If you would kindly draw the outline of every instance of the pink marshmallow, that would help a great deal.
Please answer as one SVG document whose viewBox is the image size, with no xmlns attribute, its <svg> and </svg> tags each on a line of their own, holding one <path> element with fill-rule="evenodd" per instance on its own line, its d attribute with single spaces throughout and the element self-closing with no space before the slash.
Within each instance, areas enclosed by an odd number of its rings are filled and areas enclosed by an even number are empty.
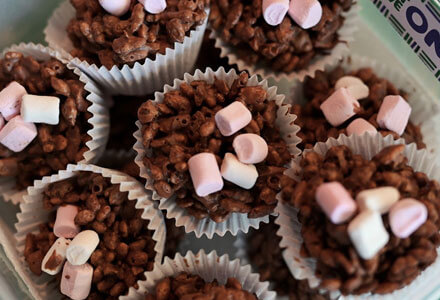
<svg viewBox="0 0 440 300">
<path fill-rule="evenodd" d="M 76 266 L 71 264 L 67 261 L 64 266 L 60 285 L 60 289 L 61 293 L 69 297 L 74 300 L 81 300 L 86 299 L 90 292 L 91 288 L 93 273 L 93 267 L 88 263 L 81 265 Z"/>
<path fill-rule="evenodd" d="M 16 116 L 7 123 L 0 131 L 0 143 L 12 151 L 19 152 L 26 148 L 33 140 L 37 135 L 37 129 L 35 125 L 31 123 L 24 122 L 20 116 Z"/>
<path fill-rule="evenodd" d="M 27 93 L 25 88 L 17 82 L 13 81 L 5 88 L 0 92 L 0 111 L 3 117 L 8 121 L 12 119 L 12 118 L 20 113 L 20 109 L 21 101 L 22 97 Z"/>
<path fill-rule="evenodd" d="M 166 9 L 167 5 L 166 0 L 138 0 L 139 2 L 143 4 L 146 11 L 152 14 L 157 14 L 162 12 Z"/>
<path fill-rule="evenodd" d="M 320 2 L 316 0 L 290 0 L 289 14 L 291 17 L 298 25 L 304 29 L 310 28 L 318 24 L 321 20 L 323 11 Z"/>
<path fill-rule="evenodd" d="M 378 113 L 377 118 L 377 122 L 381 128 L 385 128 L 389 130 L 393 131 L 400 135 L 402 135 L 408 123 L 411 112 L 411 107 L 405 99 L 398 95 L 394 95 L 392 96 L 386 96 L 383 101 Z"/>
<path fill-rule="evenodd" d="M 245 127 L 250 123 L 252 119 L 252 115 L 251 113 L 244 104 L 238 101 L 236 101 L 224 108 L 218 111 L 215 116 L 215 121 L 218 128 L 222 135 L 226 136 L 230 136 L 237 132 L 241 129 Z"/>
<path fill-rule="evenodd" d="M 388 216 L 391 229 L 394 234 L 395 235 L 400 238 L 407 238 L 414 232 L 423 224 L 426 222 L 428 214 L 426 206 L 421 202 L 410 198 L 406 198 L 408 199 L 403 199 L 397 202 L 392 206 Z"/>
<path fill-rule="evenodd" d="M 333 126 L 336 127 L 340 125 L 350 118 L 355 115 L 357 110 L 360 106 L 359 102 L 350 94 L 346 88 L 339 88 L 327 99 L 321 104 L 320 108 L 328 122 Z"/>
<path fill-rule="evenodd" d="M 322 183 L 317 189 L 315 195 L 317 202 L 332 223 L 336 224 L 340 224 L 350 219 L 356 211 L 357 208 L 356 203 L 341 183 L 337 182 Z"/>
<path fill-rule="evenodd" d="M 191 157 L 188 162 L 188 166 L 189 170 L 196 193 L 199 197 L 204 197 L 208 195 L 222 190 L 223 186 L 223 180 L 214 154 L 210 153 L 200 153 Z"/>
<path fill-rule="evenodd" d="M 368 134 L 373 134 L 378 133 L 376 129 L 372 124 L 365 120 L 361 118 L 358 118 L 350 123 L 346 128 L 347 132 L 348 137 L 349 136 L 353 134 L 358 135 L 362 135 L 366 132 L 370 133 Z"/>
<path fill-rule="evenodd" d="M 280 24 L 281 24 L 289 9 L 289 0 L 263 0 L 262 4 L 263 16 L 265 20 L 269 25 L 276 26 Z"/>
<path fill-rule="evenodd" d="M 115 16 L 121 16 L 123 15 L 129 10 L 131 2 L 130 0 L 99 0 L 99 2 L 102 8 L 110 14 L 111 14 Z"/>
<path fill-rule="evenodd" d="M 74 221 L 76 216 L 78 212 L 78 207 L 73 205 L 64 205 L 66 206 L 61 206 L 57 209 L 56 220 L 53 229 L 55 236 L 59 237 L 70 238 L 74 238 L 78 234 L 80 230 L 79 226 L 76 225 Z"/>
<path fill-rule="evenodd" d="M 235 137 L 233 141 L 233 147 L 238 158 L 242 163 L 251 164 L 256 164 L 261 162 L 267 157 L 268 153 L 268 146 L 265 140 L 261 136 L 254 134 L 249 133 L 247 134 L 241 134 Z"/>
</svg>

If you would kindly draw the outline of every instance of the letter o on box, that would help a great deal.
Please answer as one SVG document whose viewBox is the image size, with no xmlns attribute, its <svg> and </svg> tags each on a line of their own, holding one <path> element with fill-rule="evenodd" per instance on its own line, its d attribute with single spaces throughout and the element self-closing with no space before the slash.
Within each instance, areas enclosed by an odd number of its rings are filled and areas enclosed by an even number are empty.
<svg viewBox="0 0 440 300">
<path fill-rule="evenodd" d="M 425 16 L 422 11 L 418 8 L 414 6 L 409 6 L 406 11 L 406 17 L 409 24 L 415 31 L 421 34 L 425 33 L 428 29 L 428 22 Z M 416 15 L 420 18 L 421 24 L 417 24 L 415 19 L 414 16 Z"/>
</svg>

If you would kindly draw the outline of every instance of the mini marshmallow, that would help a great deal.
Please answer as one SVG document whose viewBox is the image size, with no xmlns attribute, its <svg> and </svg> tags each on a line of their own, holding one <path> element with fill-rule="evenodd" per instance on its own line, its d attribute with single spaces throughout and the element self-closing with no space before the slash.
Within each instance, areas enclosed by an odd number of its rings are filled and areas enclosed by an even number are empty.
<svg viewBox="0 0 440 300">
<path fill-rule="evenodd" d="M 60 288 L 61 293 L 65 295 L 74 300 L 82 300 L 87 298 L 90 292 L 91 288 L 93 273 L 93 267 L 89 264 L 78 265 L 73 265 L 68 262 L 66 262 L 64 266 L 62 275 L 61 279 Z"/>
<path fill-rule="evenodd" d="M 44 272 L 50 275 L 55 275 L 59 273 L 65 261 L 66 257 L 66 251 L 71 241 L 66 239 L 62 237 L 57 239 L 46 254 L 42 262 L 41 269 Z"/>
<path fill-rule="evenodd" d="M 167 5 L 166 0 L 138 0 L 139 2 L 143 4 L 146 11 L 152 14 L 157 14 L 162 12 L 166 9 Z"/>
<path fill-rule="evenodd" d="M 218 128 L 222 135 L 226 136 L 230 136 L 237 132 L 241 129 L 245 127 L 250 123 L 252 119 L 252 115 L 251 113 L 244 104 L 236 100 L 235 102 L 220 110 L 215 114 L 215 121 Z"/>
<path fill-rule="evenodd" d="M 321 5 L 319 1 L 315 0 L 291 0 L 289 10 L 288 12 L 290 16 L 298 25 L 304 29 L 310 28 L 318 24 L 322 17 L 323 10 Z"/>
<path fill-rule="evenodd" d="M 281 24 L 289 9 L 289 0 L 263 0 L 262 4 L 263 16 L 265 20 L 269 25 L 276 26 L 280 24 Z"/>
<path fill-rule="evenodd" d="M 392 232 L 398 237 L 403 239 L 408 237 L 417 230 L 420 226 L 426 222 L 428 214 L 426 206 L 421 202 L 414 199 L 408 198 L 400 201 L 391 207 L 389 214 L 389 221 Z"/>
<path fill-rule="evenodd" d="M 239 160 L 243 163 L 250 164 L 256 164 L 264 161 L 268 154 L 268 146 L 265 140 L 261 136 L 254 134 L 248 133 L 246 134 L 241 134 L 235 137 L 233 141 L 233 147 Z"/>
<path fill-rule="evenodd" d="M 223 186 L 223 180 L 214 154 L 210 153 L 200 153 L 191 157 L 188 161 L 188 166 L 189 170 L 196 194 L 200 197 L 204 197 L 208 195 L 222 190 Z"/>
<path fill-rule="evenodd" d="M 368 134 L 373 134 L 377 133 L 377 129 L 370 123 L 362 118 L 358 118 L 351 122 L 346 129 L 348 137 L 349 136 L 353 134 L 358 135 L 362 135 L 366 132 L 370 133 Z"/>
<path fill-rule="evenodd" d="M 52 125 L 55 125 L 59 123 L 60 105 L 60 99 L 57 97 L 46 96 L 24 95 L 22 98 L 21 110 L 20 111 L 21 116 L 25 122 L 40 123 L 44 123 Z"/>
<path fill-rule="evenodd" d="M 37 135 L 37 129 L 35 125 L 31 123 L 24 122 L 20 115 L 16 116 L 8 122 L 6 124 L 0 131 L 0 143 L 9 149 L 14 152 L 19 152 L 26 148 L 34 139 Z"/>
<path fill-rule="evenodd" d="M 123 15 L 129 10 L 131 1 L 129 0 L 99 0 L 99 2 L 102 8 L 110 14 L 111 14 L 118 17 Z"/>
<path fill-rule="evenodd" d="M 389 235 L 384 226 L 379 212 L 369 210 L 365 210 L 356 216 L 348 225 L 348 234 L 360 257 L 366 260 L 373 258 L 387 243 L 389 239 Z"/>
<path fill-rule="evenodd" d="M 408 123 L 411 112 L 411 107 L 405 99 L 398 95 L 392 96 L 386 96 L 383 101 L 378 113 L 377 118 L 377 122 L 381 128 L 384 128 L 395 132 L 400 135 L 402 135 Z"/>
<path fill-rule="evenodd" d="M 73 205 L 66 205 L 58 207 L 57 211 L 56 218 L 53 230 L 55 236 L 60 237 L 69 238 L 73 238 L 79 233 L 80 229 L 75 223 L 75 218 L 78 212 L 78 207 Z"/>
<path fill-rule="evenodd" d="M 245 164 L 239 161 L 235 155 L 231 153 L 226 153 L 221 166 L 221 173 L 224 179 L 225 179 L 245 189 L 251 189 L 256 183 L 258 176 L 257 168 L 253 165 Z"/>
<path fill-rule="evenodd" d="M 13 81 L 5 88 L 0 92 L 0 112 L 4 118 L 8 121 L 14 117 L 19 114 L 22 97 L 26 94 L 26 89 L 21 85 L 15 81 Z"/>
<path fill-rule="evenodd" d="M 338 182 L 330 182 L 321 184 L 317 189 L 315 195 L 317 202 L 326 215 L 330 219 L 332 223 L 336 224 L 340 224 L 348 220 L 356 211 L 356 204 L 348 192 L 342 184 Z"/>
<path fill-rule="evenodd" d="M 394 187 L 388 186 L 390 187 L 381 187 L 362 191 L 357 195 L 356 200 L 360 210 L 367 210 L 367 209 L 379 212 L 379 213 L 384 214 L 388 212 L 395 202 L 399 201 L 400 195 L 399 191 Z"/>
<path fill-rule="evenodd" d="M 91 230 L 85 230 L 78 233 L 72 241 L 67 249 L 66 254 L 67 260 L 73 265 L 81 265 L 87 262 L 93 252 L 99 244 L 99 236 L 95 231 Z"/>
<path fill-rule="evenodd" d="M 356 99 L 358 100 L 366 98 L 369 96 L 369 87 L 366 85 L 364 83 L 360 78 L 353 76 L 345 76 L 343 77 L 342 77 L 337 81 L 335 85 L 335 89 L 344 88 L 346 88 L 351 95 Z"/>
<path fill-rule="evenodd" d="M 337 127 L 356 114 L 356 111 L 360 106 L 359 102 L 350 94 L 346 88 L 340 88 L 335 91 L 330 97 L 321 104 L 320 108 L 324 115 L 327 120 L 332 126 Z"/>
</svg>

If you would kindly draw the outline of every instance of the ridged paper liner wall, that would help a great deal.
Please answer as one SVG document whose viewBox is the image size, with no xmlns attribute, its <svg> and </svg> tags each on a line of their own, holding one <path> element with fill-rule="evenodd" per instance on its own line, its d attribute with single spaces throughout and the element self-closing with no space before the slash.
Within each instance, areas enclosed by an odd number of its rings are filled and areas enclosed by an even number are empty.
<svg viewBox="0 0 440 300">
<path fill-rule="evenodd" d="M 397 89 L 402 90 L 408 93 L 408 99 L 406 99 L 410 105 L 412 109 L 410 117 L 410 121 L 415 124 L 420 126 L 423 137 L 423 140 L 427 147 L 428 151 L 434 155 L 437 163 L 440 163 L 440 104 L 438 99 L 434 99 L 415 82 L 408 74 L 404 74 L 396 70 L 391 66 L 378 62 L 368 57 L 353 55 L 341 61 L 340 65 L 348 72 L 358 70 L 362 68 L 371 68 L 376 75 L 390 81 Z M 290 86 L 290 93 L 292 96 L 286 100 L 287 103 L 304 105 L 307 101 L 303 93 L 303 87 L 300 82 Z M 334 69 L 336 65 L 327 67 L 327 71 Z M 362 107 L 362 101 L 360 103 Z"/>
<path fill-rule="evenodd" d="M 93 115 L 87 122 L 93 127 L 87 133 L 92 139 L 85 144 L 89 149 L 85 154 L 81 163 L 96 163 L 104 151 L 107 143 L 110 127 L 110 123 L 108 106 L 108 96 L 94 82 L 78 69 L 72 66 L 67 64 L 67 67 L 79 76 L 79 80 L 85 84 L 85 90 L 89 93 L 86 98 L 91 104 L 87 111 Z M 12 46 L 4 50 L 1 55 L 2 58 L 7 51 L 17 51 L 23 53 L 24 55 L 31 56 L 38 60 L 47 60 L 52 57 L 57 59 L 66 64 L 67 62 L 60 53 L 42 45 L 30 43 L 29 44 L 21 43 L 22 44 Z M 26 192 L 25 190 L 20 191 L 15 188 L 15 182 L 14 178 L 8 177 L 0 177 L 0 194 L 5 201 L 11 201 L 15 204 L 19 203 Z"/>
<path fill-rule="evenodd" d="M 45 35 L 45 39 L 49 46 L 61 52 L 70 63 L 71 65 L 79 68 L 93 79 L 109 93 L 115 95 L 140 95 L 149 94 L 161 89 L 165 83 L 170 83 L 176 78 L 181 78 L 185 72 L 192 72 L 199 53 L 207 23 L 207 17 L 204 23 L 193 30 L 184 39 L 183 43 L 175 43 L 173 49 L 167 48 L 165 54 L 158 54 L 154 60 L 147 58 L 143 64 L 137 62 L 131 67 L 124 65 L 121 69 L 114 65 L 110 70 L 103 66 L 99 67 L 94 64 L 91 65 L 87 62 L 73 57 L 69 54 L 73 47 L 66 30 L 69 21 L 75 17 L 75 10 L 69 1 L 64 1 L 54 12 L 48 22 L 48 24 L 44 31 Z"/>
<path fill-rule="evenodd" d="M 13 257 L 10 258 L 16 270 L 29 289 L 33 297 L 38 300 L 55 299 L 60 298 L 59 285 L 54 279 L 55 277 L 44 274 L 40 276 L 36 276 L 30 271 L 23 255 L 25 246 L 26 235 L 29 233 L 35 233 L 39 232 L 39 224 L 47 221 L 49 213 L 43 207 L 43 192 L 50 183 L 56 182 L 73 177 L 80 171 L 87 171 L 99 174 L 107 178 L 111 179 L 112 184 L 119 184 L 121 192 L 128 192 L 128 199 L 131 201 L 136 201 L 136 208 L 145 210 L 141 218 L 149 221 L 148 229 L 154 232 L 152 238 L 156 242 L 155 249 L 156 253 L 155 262 L 160 262 L 163 255 L 166 232 L 164 218 L 161 212 L 155 208 L 150 196 L 145 190 L 142 184 L 125 174 L 114 170 L 102 168 L 94 165 L 79 164 L 77 165 L 68 165 L 66 170 L 61 171 L 54 175 L 45 177 L 41 180 L 36 180 L 33 186 L 28 189 L 28 193 L 24 197 L 24 201 L 20 205 L 21 212 L 17 214 L 18 221 L 16 224 L 17 233 L 15 234 L 16 242 L 16 249 Z"/>
<path fill-rule="evenodd" d="M 141 124 L 138 120 L 137 125 L 139 129 L 134 135 L 137 141 L 134 147 L 137 153 L 136 162 L 140 167 L 141 171 L 141 177 L 147 179 L 146 189 L 153 191 L 153 199 L 160 201 L 160 209 L 165 209 L 167 212 L 166 217 L 176 219 L 176 227 L 184 226 L 187 233 L 194 232 L 197 237 L 204 235 L 211 239 L 215 233 L 216 234 L 223 237 L 226 232 L 231 232 L 234 236 L 240 231 L 247 232 L 251 227 L 258 228 L 260 222 L 268 223 L 268 216 L 261 218 L 251 219 L 246 216 L 248 214 L 232 213 L 228 219 L 221 223 L 216 223 L 208 218 L 198 220 L 194 217 L 188 214 L 186 210 L 177 206 L 174 197 L 167 198 L 162 198 L 154 191 L 153 182 L 150 172 L 143 162 L 143 158 L 148 154 L 142 143 Z M 269 87 L 266 80 L 259 81 L 256 75 L 249 78 L 247 85 L 252 86 L 261 85 L 268 92 L 267 99 L 274 101 L 279 105 L 277 116 L 276 124 L 288 146 L 290 152 L 294 157 L 300 154 L 297 144 L 301 141 L 296 135 L 300 128 L 292 123 L 297 117 L 289 112 L 290 105 L 281 105 L 284 99 L 284 95 L 277 95 L 277 87 Z M 216 77 L 225 81 L 229 87 L 238 76 L 235 70 L 230 70 L 227 74 L 223 68 L 219 68 L 216 72 L 209 68 L 204 73 L 198 69 L 193 75 L 185 74 L 183 80 L 175 80 L 173 86 L 165 85 L 163 92 L 159 92 L 155 93 L 155 101 L 161 103 L 165 93 L 178 89 L 181 83 L 185 82 L 189 83 L 195 80 L 205 80 L 212 83 Z"/>
<path fill-rule="evenodd" d="M 235 47 L 224 41 L 223 40 L 218 32 L 213 29 L 210 35 L 210 38 L 215 40 L 215 47 L 220 49 L 220 57 L 227 57 L 229 65 L 237 65 L 239 70 L 242 71 L 247 70 L 252 75 L 258 74 L 264 78 L 269 80 L 270 84 L 287 87 L 297 81 L 303 81 L 306 76 L 314 76 L 316 71 L 320 70 L 324 70 L 326 66 L 331 65 L 348 55 L 349 51 L 349 45 L 354 39 L 355 34 L 357 30 L 358 15 L 360 8 L 358 4 L 354 3 L 349 11 L 343 13 L 345 20 L 343 26 L 338 30 L 339 41 L 335 47 L 329 51 L 329 54 L 316 56 L 306 68 L 301 70 L 288 73 L 274 71 L 269 68 L 256 65 L 249 65 L 238 56 Z"/>
<path fill-rule="evenodd" d="M 277 233 L 282 239 L 280 245 L 282 248 L 286 248 L 283 253 L 284 259 L 294 277 L 299 280 L 308 279 L 310 287 L 316 287 L 320 281 L 315 275 L 316 260 L 311 258 L 303 258 L 300 254 L 300 249 L 302 244 L 301 225 L 297 217 L 297 210 L 288 204 L 279 201 L 276 210 L 279 215 L 275 221 L 280 227 Z M 317 153 L 324 155 L 331 147 L 339 145 L 346 145 L 356 154 L 361 154 L 365 159 L 370 159 L 384 148 L 391 145 L 400 144 L 404 144 L 404 140 L 393 140 L 392 136 L 388 136 L 384 138 L 379 134 L 371 135 L 367 133 L 362 136 L 353 135 L 349 137 L 342 135 L 337 139 L 331 138 L 325 143 L 317 143 L 313 149 Z M 360 296 L 343 296 L 339 299 L 417 299 L 420 292 L 425 287 L 431 286 L 431 280 L 440 276 L 440 260 L 438 257 L 434 264 L 429 267 L 408 286 L 393 293 L 382 296 L 378 295 L 365 294 Z M 408 158 L 408 165 L 412 167 L 416 171 L 424 172 L 431 179 L 440 181 L 440 168 L 437 164 L 433 163 L 434 157 L 425 150 L 417 150 L 416 144 L 410 144 L 405 147 L 404 155 Z M 290 169 L 284 173 L 293 178 L 298 179 L 301 173 L 300 161 L 301 157 L 295 159 Z M 340 292 L 332 292 L 331 295 L 334 299 L 340 296 Z M 437 250 L 438 254 L 440 254 L 440 249 Z"/>
<path fill-rule="evenodd" d="M 121 297 L 121 300 L 144 300 L 145 294 L 153 292 L 154 294 L 156 284 L 166 277 L 174 277 L 184 272 L 202 277 L 206 282 L 210 282 L 216 279 L 221 285 L 225 284 L 228 278 L 235 278 L 239 280 L 243 289 L 252 293 L 256 294 L 259 300 L 276 300 L 276 293 L 268 290 L 269 282 L 259 282 L 259 275 L 251 272 L 251 267 L 248 265 L 244 266 L 240 265 L 240 261 L 237 259 L 231 261 L 227 255 L 219 256 L 214 250 L 206 255 L 203 249 L 196 254 L 189 252 L 184 256 L 177 254 L 173 260 L 166 256 L 164 264 L 156 264 L 153 271 L 146 273 L 146 281 L 139 282 L 139 290 L 131 290 L 127 296 Z"/>
</svg>

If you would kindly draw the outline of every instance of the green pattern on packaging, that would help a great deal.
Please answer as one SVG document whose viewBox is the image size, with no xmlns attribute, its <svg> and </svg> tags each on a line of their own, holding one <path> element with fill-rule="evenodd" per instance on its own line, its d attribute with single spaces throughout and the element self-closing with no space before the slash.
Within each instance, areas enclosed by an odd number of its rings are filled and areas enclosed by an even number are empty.
<svg viewBox="0 0 440 300">
<path fill-rule="evenodd" d="M 417 55 L 426 67 L 433 73 L 436 78 L 440 81 L 440 1 L 438 0 L 371 0 L 376 7 L 380 12 L 390 23 L 394 29 Z"/>
</svg>

